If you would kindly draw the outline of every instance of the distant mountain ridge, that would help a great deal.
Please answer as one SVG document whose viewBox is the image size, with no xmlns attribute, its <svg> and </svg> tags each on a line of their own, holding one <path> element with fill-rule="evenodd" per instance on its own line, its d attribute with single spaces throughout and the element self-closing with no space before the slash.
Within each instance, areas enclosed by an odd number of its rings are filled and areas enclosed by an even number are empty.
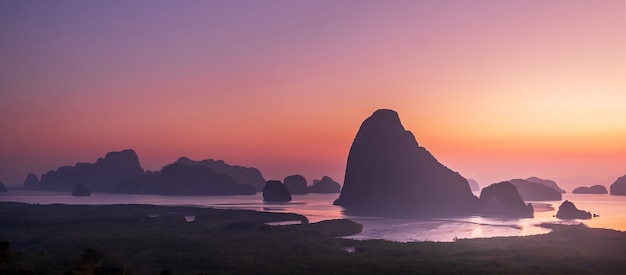
<svg viewBox="0 0 626 275">
<path fill-rule="evenodd" d="M 533 182 L 522 179 L 513 179 L 508 181 L 513 184 L 517 189 L 524 201 L 560 201 L 562 198 L 562 194 L 553 188 L 540 183 Z"/>
<path fill-rule="evenodd" d="M 230 176 L 220 173 L 209 167 L 201 165 L 189 165 L 177 163 L 173 163 L 165 166 L 158 173 L 146 174 L 133 178 L 118 185 L 115 191 L 117 193 L 147 194 L 168 195 L 184 195 L 188 196 L 201 195 L 252 195 L 256 193 L 256 189 L 252 185 L 236 183 Z"/>
<path fill-rule="evenodd" d="M 551 188 L 563 194 L 567 193 L 566 192 L 566 191 L 560 188 L 555 181 L 550 180 L 546 179 L 542 179 L 537 177 L 530 177 L 524 180 L 528 181 L 541 184 Z"/>
<path fill-rule="evenodd" d="M 572 193 L 577 194 L 607 194 L 608 190 L 602 185 L 595 185 L 588 187 L 584 186 L 578 187 L 573 190 Z"/>
<path fill-rule="evenodd" d="M 39 189 L 45 191 L 72 191 L 75 185 L 82 184 L 93 191 L 100 192 L 111 192 L 119 183 L 141 175 L 145 171 L 140 165 L 138 157 L 133 149 L 125 150 L 107 153 L 104 158 L 100 158 L 94 163 L 77 163 L 73 166 L 64 166 L 44 174 L 40 178 Z"/>
<path fill-rule="evenodd" d="M 255 187 L 258 193 L 262 191 L 266 183 L 266 181 L 259 169 L 252 167 L 247 167 L 236 165 L 230 165 L 222 160 L 218 160 L 208 159 L 197 161 L 192 160 L 186 157 L 180 157 L 174 164 L 199 165 L 209 167 L 220 173 L 230 176 L 236 183 L 243 184 L 249 184 Z"/>
<path fill-rule="evenodd" d="M 100 158 L 94 163 L 78 163 L 73 166 L 64 166 L 44 174 L 39 182 L 35 174 L 29 173 L 23 185 L 27 189 L 49 191 L 73 191 L 77 185 L 96 192 L 130 193 L 137 194 L 181 195 L 248 195 L 257 193 L 257 188 L 248 182 L 263 186 L 265 181 L 258 169 L 227 164 L 222 160 L 217 161 L 210 159 L 199 161 L 194 161 L 185 157 L 179 158 L 175 163 L 165 166 L 158 172 L 144 171 L 134 150 L 128 149 L 121 151 L 107 153 L 104 158 Z"/>
</svg>

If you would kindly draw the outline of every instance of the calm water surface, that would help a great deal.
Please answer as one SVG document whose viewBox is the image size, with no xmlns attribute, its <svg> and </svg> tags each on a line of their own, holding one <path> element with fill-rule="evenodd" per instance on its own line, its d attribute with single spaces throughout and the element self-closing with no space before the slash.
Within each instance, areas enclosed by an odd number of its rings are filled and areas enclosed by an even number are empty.
<svg viewBox="0 0 626 275">
<path fill-rule="evenodd" d="M 290 212 L 305 215 L 312 222 L 330 219 L 348 218 L 364 225 L 363 232 L 349 238 L 360 239 L 382 239 L 396 241 L 452 241 L 456 238 L 474 238 L 504 236 L 521 236 L 546 233 L 550 230 L 537 226 L 542 222 L 578 223 L 582 222 L 591 227 L 608 228 L 626 231 L 626 196 L 564 194 L 563 199 L 572 201 L 578 208 L 601 215 L 590 220 L 580 220 L 562 221 L 553 217 L 562 201 L 540 202 L 532 202 L 535 206 L 535 219 L 508 219 L 473 216 L 429 219 L 401 219 L 344 215 L 342 207 L 331 205 L 339 194 L 316 194 L 294 195 L 291 203 L 263 203 L 261 193 L 251 196 L 170 196 L 94 193 L 89 197 L 74 197 L 64 192 L 47 192 L 16 190 L 9 190 L 9 192 L 0 194 L 0 201 L 8 201 L 47 204 L 55 203 L 93 205 L 116 204 L 144 204 L 193 206 L 280 212 Z"/>
</svg>

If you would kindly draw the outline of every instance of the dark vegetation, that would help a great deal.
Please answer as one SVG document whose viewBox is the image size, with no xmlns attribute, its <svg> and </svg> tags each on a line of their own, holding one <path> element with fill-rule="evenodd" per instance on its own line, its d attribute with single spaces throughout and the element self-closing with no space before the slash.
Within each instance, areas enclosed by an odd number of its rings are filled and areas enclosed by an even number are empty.
<svg viewBox="0 0 626 275">
<path fill-rule="evenodd" d="M 71 206 L 67 205 L 31 205 L 20 203 L 0 203 L 0 274 L 263 274 L 291 274 L 295 273 L 326 274 L 371 274 L 375 273 L 398 274 L 416 273 L 471 274 L 625 274 L 626 270 L 623 260 L 626 255 L 626 233 L 612 230 L 586 228 L 582 226 L 544 225 L 553 229 L 552 233 L 538 236 L 458 240 L 452 243 L 423 242 L 411 243 L 400 243 L 378 240 L 360 241 L 335 238 L 360 232 L 361 226 L 348 220 L 336 220 L 310 224 L 271 226 L 267 222 L 306 219 L 301 215 L 237 210 L 220 210 L 207 208 L 154 206 L 150 205 Z M 195 215 L 195 220 L 187 222 L 184 216 Z M 354 253 L 347 253 L 345 247 L 354 248 Z"/>
</svg>

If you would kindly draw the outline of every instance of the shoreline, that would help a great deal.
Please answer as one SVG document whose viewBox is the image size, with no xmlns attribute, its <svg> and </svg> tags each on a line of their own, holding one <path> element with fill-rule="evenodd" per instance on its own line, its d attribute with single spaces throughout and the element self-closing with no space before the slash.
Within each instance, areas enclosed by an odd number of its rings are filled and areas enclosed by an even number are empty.
<svg viewBox="0 0 626 275">
<path fill-rule="evenodd" d="M 94 274 L 114 274 L 129 273 L 152 274 L 168 271 L 173 274 L 244 273 L 274 274 L 279 273 L 339 274 L 352 273 L 368 274 L 391 273 L 448 273 L 517 274 L 538 273 L 617 274 L 626 272 L 623 260 L 626 255 L 626 233 L 615 230 L 589 228 L 583 225 L 541 224 L 552 229 L 550 233 L 530 236 L 457 239 L 453 242 L 436 242 L 428 241 L 403 243 L 381 240 L 356 240 L 342 237 L 362 230 L 361 225 L 345 219 L 287 225 L 266 225 L 270 221 L 301 219 L 305 216 L 294 214 L 177 206 L 173 207 L 140 204 L 130 205 L 37 205 L 1 202 L 0 207 L 0 247 L 8 257 L 5 264 L 0 266 L 0 273 L 7 274 L 30 272 L 37 274 L 60 274 L 88 269 Z M 184 214 L 195 213 L 194 221 L 186 221 Z"/>
</svg>

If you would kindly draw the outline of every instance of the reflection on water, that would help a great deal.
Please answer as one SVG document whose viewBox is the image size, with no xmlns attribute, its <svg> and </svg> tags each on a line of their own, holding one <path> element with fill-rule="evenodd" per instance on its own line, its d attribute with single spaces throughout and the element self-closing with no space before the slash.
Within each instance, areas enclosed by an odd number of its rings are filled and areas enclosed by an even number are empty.
<svg viewBox="0 0 626 275">
<path fill-rule="evenodd" d="M 539 222 L 532 219 L 501 219 L 487 218 L 476 216 L 465 217 L 438 219 L 398 219 L 376 218 L 350 217 L 349 218 L 365 225 L 362 233 L 355 236 L 349 237 L 356 239 L 384 239 L 403 242 L 418 241 L 452 241 L 456 239 L 475 238 L 505 236 L 521 236 L 548 233 L 550 230 L 538 226 Z"/>
<path fill-rule="evenodd" d="M 348 218 L 365 225 L 361 234 L 349 237 L 355 239 L 382 239 L 405 242 L 412 241 L 451 241 L 455 239 L 506 236 L 522 236 L 546 233 L 550 230 L 537 226 L 544 222 L 577 223 L 581 220 L 561 221 L 554 217 L 561 201 L 547 202 L 532 202 L 535 209 L 535 219 L 508 219 L 474 216 L 436 219 L 403 219 L 351 216 L 343 214 L 342 208 L 332 204 L 339 194 L 317 194 L 293 195 L 293 201 L 286 203 L 269 203 L 263 202 L 261 193 L 251 196 L 170 196 L 94 193 L 89 197 L 74 197 L 64 192 L 47 192 L 12 190 L 8 192 L 0 194 L 0 201 L 11 201 L 46 204 L 56 203 L 101 205 L 106 204 L 137 204 L 178 205 L 221 208 L 228 209 L 244 209 L 262 211 L 289 212 L 304 215 L 312 222 L 331 219 Z M 591 227 L 609 228 L 625 231 L 626 227 L 626 196 L 564 194 L 563 199 L 572 201 L 578 208 L 600 215 L 600 217 L 581 221 Z"/>
</svg>

